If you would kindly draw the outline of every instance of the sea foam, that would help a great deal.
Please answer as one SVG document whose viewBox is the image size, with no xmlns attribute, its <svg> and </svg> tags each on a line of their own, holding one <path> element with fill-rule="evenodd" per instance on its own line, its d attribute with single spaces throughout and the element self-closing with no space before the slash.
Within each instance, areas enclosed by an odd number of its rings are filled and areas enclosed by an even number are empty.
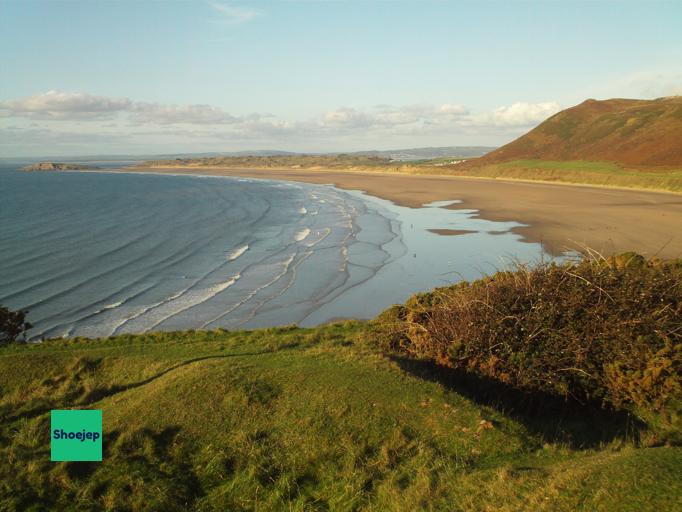
<svg viewBox="0 0 682 512">
<path fill-rule="evenodd" d="M 243 254 L 249 249 L 249 245 L 245 245 L 227 254 L 227 261 L 233 261 L 240 257 Z"/>
<path fill-rule="evenodd" d="M 214 296 L 228 288 L 233 285 L 236 281 L 240 279 L 241 275 L 237 274 L 237 275 L 233 276 L 226 281 L 213 286 L 208 289 L 209 293 L 208 297 L 205 298 L 202 302 Z"/>
<path fill-rule="evenodd" d="M 305 228 L 297 233 L 294 237 L 295 240 L 300 242 L 304 240 L 310 235 L 311 231 L 309 228 Z"/>
</svg>

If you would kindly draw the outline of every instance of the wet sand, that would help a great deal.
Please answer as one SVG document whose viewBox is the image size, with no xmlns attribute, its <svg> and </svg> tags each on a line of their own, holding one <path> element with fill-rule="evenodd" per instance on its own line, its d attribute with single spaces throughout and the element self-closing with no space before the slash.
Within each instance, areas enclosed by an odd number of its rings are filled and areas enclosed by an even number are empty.
<svg viewBox="0 0 682 512">
<path fill-rule="evenodd" d="M 587 246 L 606 255 L 631 250 L 650 256 L 665 258 L 682 257 L 682 195 L 671 193 L 521 181 L 443 176 L 312 170 L 276 170 L 272 169 L 180 168 L 127 168 L 125 171 L 235 176 L 298 181 L 321 184 L 332 184 L 342 189 L 363 190 L 372 195 L 390 200 L 400 205 L 416 208 L 433 201 L 461 200 L 448 208 L 478 210 L 480 218 L 496 221 L 518 221 L 529 226 L 513 229 L 531 242 L 541 242 L 547 251 L 555 254 Z"/>
<path fill-rule="evenodd" d="M 428 229 L 428 231 L 439 235 L 448 236 L 455 236 L 476 233 L 476 231 L 456 229 L 446 229 L 439 228 L 435 229 Z"/>
</svg>

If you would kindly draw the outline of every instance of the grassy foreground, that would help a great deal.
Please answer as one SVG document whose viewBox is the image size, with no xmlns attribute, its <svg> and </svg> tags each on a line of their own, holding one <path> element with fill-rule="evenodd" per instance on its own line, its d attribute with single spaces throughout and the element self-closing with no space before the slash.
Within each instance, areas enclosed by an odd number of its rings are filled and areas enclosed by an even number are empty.
<svg viewBox="0 0 682 512">
<path fill-rule="evenodd" d="M 0 349 L 0 510 L 473 510 L 615 510 L 622 511 L 682 509 L 682 447 L 641 445 L 631 417 L 587 409 L 545 408 L 542 414 L 512 413 L 506 403 L 481 395 L 474 384 L 454 380 L 426 362 L 381 353 L 374 342 L 371 324 L 348 322 L 312 329 L 284 328 L 232 333 L 223 331 L 170 333 L 117 337 L 93 341 L 81 339 L 48 341 L 40 345 L 14 345 Z M 104 459 L 102 463 L 53 463 L 49 461 L 49 410 L 59 408 L 102 408 L 104 421 Z"/>
</svg>

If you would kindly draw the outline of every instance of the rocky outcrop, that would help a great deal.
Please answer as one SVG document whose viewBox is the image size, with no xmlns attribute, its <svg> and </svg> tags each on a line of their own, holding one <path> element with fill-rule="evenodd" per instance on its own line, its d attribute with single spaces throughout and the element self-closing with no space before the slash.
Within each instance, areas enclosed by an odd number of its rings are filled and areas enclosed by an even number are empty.
<svg viewBox="0 0 682 512">
<path fill-rule="evenodd" d="M 41 162 L 33 164 L 21 168 L 22 171 L 52 171 L 75 170 L 82 170 L 97 169 L 97 167 L 87 165 L 67 163 L 44 162 Z"/>
</svg>

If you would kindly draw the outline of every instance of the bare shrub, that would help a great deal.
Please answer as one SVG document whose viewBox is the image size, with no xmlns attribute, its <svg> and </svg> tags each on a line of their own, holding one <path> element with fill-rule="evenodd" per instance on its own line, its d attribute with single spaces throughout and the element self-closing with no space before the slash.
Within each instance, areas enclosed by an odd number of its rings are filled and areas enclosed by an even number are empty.
<svg viewBox="0 0 682 512">
<path fill-rule="evenodd" d="M 516 265 L 513 271 L 504 271 L 471 283 L 462 283 L 415 296 L 403 306 L 396 306 L 378 317 L 376 322 L 378 337 L 385 347 L 420 358 L 428 358 L 439 364 L 489 377 L 519 389 L 553 394 L 580 401 L 597 401 L 614 408 L 630 407 L 659 412 L 674 403 L 680 404 L 682 369 L 682 260 L 664 262 L 629 253 L 607 258 L 588 252 L 582 260 L 562 264 L 544 263 L 536 266 Z"/>
</svg>

